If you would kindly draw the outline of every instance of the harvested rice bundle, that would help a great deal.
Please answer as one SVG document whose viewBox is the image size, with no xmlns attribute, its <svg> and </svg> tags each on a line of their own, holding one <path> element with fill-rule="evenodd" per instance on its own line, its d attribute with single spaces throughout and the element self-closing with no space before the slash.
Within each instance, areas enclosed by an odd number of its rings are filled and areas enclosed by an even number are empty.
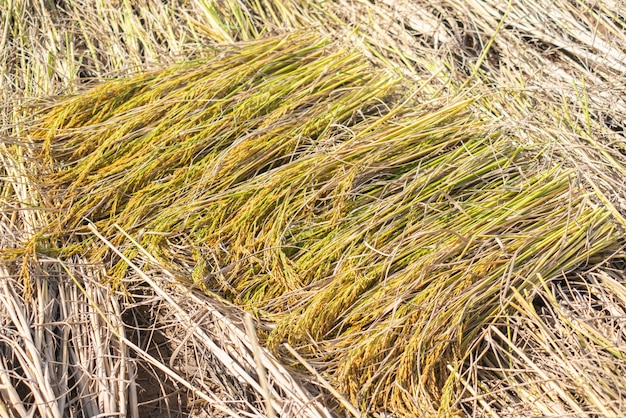
<svg viewBox="0 0 626 418">
<path fill-rule="evenodd" d="M 459 411 L 465 373 L 486 330 L 511 331 L 500 319 L 519 311 L 512 301 L 548 279 L 572 270 L 618 247 L 618 236 L 606 210 L 596 207 L 572 171 L 543 160 L 536 150 L 522 148 L 498 130 L 498 123 L 481 116 L 472 99 L 452 99 L 419 103 L 401 94 L 401 82 L 381 71 L 374 71 L 360 55 L 306 33 L 243 44 L 206 61 L 192 62 L 106 84 L 63 101 L 46 111 L 33 135 L 41 144 L 42 156 L 51 172 L 45 193 L 60 215 L 46 236 L 66 254 L 80 251 L 96 262 L 109 262 L 111 278 L 123 283 L 124 265 L 105 247 L 85 236 L 87 219 L 131 258 L 137 250 L 116 225 L 133 237 L 172 271 L 210 294 L 227 298 L 270 323 L 261 338 L 287 361 L 291 357 L 282 344 L 288 342 L 364 412 L 388 411 L 403 415 L 450 415 Z"/>
<path fill-rule="evenodd" d="M 142 74 L 132 79 L 112 81 L 81 95 L 69 98 L 49 111 L 43 119 L 41 129 L 32 135 L 42 140 L 42 157 L 53 167 L 51 204 L 62 208 L 63 215 L 59 220 L 58 228 L 70 229 L 82 223 L 85 217 L 103 226 L 113 219 L 120 225 L 129 229 L 143 227 L 154 217 L 160 225 L 151 225 L 151 232 L 172 232 L 174 220 L 156 214 L 167 207 L 180 208 L 190 220 L 199 215 L 183 206 L 233 187 L 318 147 L 314 139 L 356 119 L 383 106 L 379 99 L 390 93 L 396 82 L 381 71 L 375 73 L 359 55 L 342 50 L 330 53 L 328 42 L 306 35 L 300 35 L 251 43 L 239 50 L 234 49 L 212 60 L 183 64 L 164 71 Z M 166 239 L 153 236 L 156 245 Z"/>
</svg>

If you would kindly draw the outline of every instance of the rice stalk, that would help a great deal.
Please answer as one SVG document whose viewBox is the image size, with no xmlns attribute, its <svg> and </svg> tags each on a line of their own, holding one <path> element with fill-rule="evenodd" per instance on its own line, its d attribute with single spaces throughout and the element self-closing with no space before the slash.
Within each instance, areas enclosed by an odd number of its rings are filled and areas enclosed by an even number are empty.
<svg viewBox="0 0 626 418">
<path fill-rule="evenodd" d="M 60 193 L 55 199 L 63 201 L 71 213 L 60 226 L 72 228 L 85 216 L 97 222 L 100 217 L 119 212 L 118 223 L 123 229 L 131 228 L 151 210 L 151 196 L 156 197 L 155 205 L 163 203 L 160 196 L 164 191 L 172 203 L 187 198 L 199 199 L 207 188 L 212 187 L 214 192 L 242 183 L 260 171 L 267 171 L 290 160 L 298 148 L 312 147 L 309 138 L 329 130 L 332 124 L 352 117 L 363 103 L 388 93 L 394 81 L 384 76 L 369 86 L 363 85 L 370 77 L 362 73 L 366 66 L 355 54 L 341 53 L 322 57 L 324 42 L 309 44 L 311 37 L 303 36 L 298 42 L 279 39 L 252 44 L 243 54 L 197 66 L 185 65 L 154 75 L 140 75 L 124 94 L 120 90 L 126 84 L 113 82 L 93 91 L 86 104 L 80 97 L 68 99 L 67 106 L 49 114 L 43 129 L 32 135 L 43 137 L 42 158 L 50 160 L 50 153 L 79 162 L 70 170 L 62 169 L 56 175 Z M 75 186 L 84 179 L 97 189 L 103 183 L 89 172 L 100 168 L 111 174 L 104 194 L 80 192 L 80 199 L 94 199 L 93 203 L 74 201 Z M 56 131 L 62 129 L 69 132 L 77 126 L 85 125 L 85 118 L 92 118 L 96 132 L 80 131 L 91 138 L 102 138 L 102 142 L 86 141 L 81 137 L 70 137 L 67 143 L 56 142 Z M 181 86 L 185 90 L 181 97 L 166 97 L 169 91 L 177 92 Z M 116 162 L 112 172 L 107 162 L 124 154 L 128 154 Z M 330 94 L 336 102 L 335 107 L 328 107 L 324 101 Z M 137 109 L 145 109 L 150 119 L 138 118 Z M 96 150 L 100 161 L 83 158 Z M 76 112 L 86 106 L 97 106 L 97 111 Z M 300 124 L 293 111 L 308 119 L 306 124 Z M 306 75 L 302 78 L 299 67 L 307 62 Z M 164 223 L 156 228 L 156 233 L 172 227 Z M 115 103 L 107 103 L 106 97 L 115 97 Z M 198 103 L 205 103 L 201 111 L 195 110 Z M 116 131 L 113 135 L 102 135 L 109 129 Z M 55 138 L 55 150 L 51 150 L 51 138 Z M 150 102 L 162 108 L 150 109 Z M 158 137 L 160 142 L 145 145 Z M 162 236 L 155 236 L 154 241 L 162 241 Z M 151 131 L 146 137 L 137 133 Z M 195 113 L 196 117 L 188 118 L 189 113 Z M 176 102 L 173 110 L 168 105 Z"/>
<path fill-rule="evenodd" d="M 18 287 L 10 272 L 3 266 L 2 277 L 2 316 L 5 330 L 1 343 L 3 354 L 3 383 L 2 400 L 11 416 L 22 417 L 35 415 L 60 417 L 69 414 L 80 416 L 88 416 L 100 413 L 139 415 L 127 410 L 126 394 L 133 391 L 133 379 L 128 366 L 123 364 L 124 349 L 112 339 L 108 329 L 99 325 L 88 305 L 81 302 L 72 284 L 60 285 L 54 268 L 48 269 L 47 274 L 34 276 L 31 284 L 35 288 L 30 294 Z M 106 290 L 101 286 L 88 292 L 93 296 L 103 297 L 99 302 L 101 306 L 106 306 Z M 91 369 L 98 375 L 93 377 Z"/>
<path fill-rule="evenodd" d="M 25 118 L 22 97 L 73 90 L 77 84 L 164 64 L 188 55 L 216 57 L 214 61 L 232 65 L 222 54 L 202 49 L 217 42 L 257 39 L 306 27 L 349 42 L 368 60 L 417 84 L 402 107 L 398 92 L 407 86 L 386 76 L 357 77 L 369 66 L 353 52 L 334 57 L 332 42 L 313 47 L 319 52 L 286 51 L 290 58 L 307 56 L 319 64 L 329 54 L 352 69 L 353 96 L 331 84 L 343 74 L 315 73 L 328 83 L 311 102 L 302 98 L 316 79 L 297 73 L 297 58 L 281 72 L 271 65 L 265 91 L 276 108 L 262 108 L 269 98 L 254 94 L 262 78 L 248 72 L 236 80 L 233 99 L 246 101 L 247 109 L 219 98 L 231 110 L 227 124 L 215 122 L 222 109 L 207 98 L 197 106 L 195 61 L 178 66 L 169 73 L 138 74 L 130 90 L 121 81 L 110 95 L 82 99 L 43 122 L 34 136 L 47 142 L 39 160 L 32 160 L 28 144 L 3 144 L 3 169 L 13 183 L 3 187 L 4 208 L 26 207 L 25 217 L 3 214 L 3 231 L 8 231 L 7 254 L 25 254 L 21 280 L 37 299 L 35 266 L 46 256 L 82 254 L 107 265 L 112 282 L 127 284 L 127 265 L 88 230 L 86 216 L 132 260 L 142 253 L 142 245 L 181 280 L 234 301 L 277 326 L 261 334 L 288 362 L 292 358 L 281 343 L 286 340 L 363 411 L 435 414 L 494 412 L 500 414 L 623 415 L 619 373 L 622 360 L 619 341 L 606 339 L 620 325 L 612 321 L 601 331 L 571 317 L 588 311 L 580 303 L 565 312 L 561 305 L 573 297 L 561 288 L 576 288 L 575 296 L 621 294 L 623 269 L 594 264 L 620 252 L 625 202 L 623 195 L 623 15 L 620 2 L 544 1 L 505 3 L 483 2 L 257 2 L 94 2 L 69 1 L 60 9 L 41 2 L 14 1 L 0 5 L 4 23 L 0 47 L 3 99 L 3 131 L 26 137 L 13 121 Z M 247 63 L 267 54 L 265 41 L 228 49 L 235 55 L 249 53 Z M 38 192 L 41 163 L 56 176 L 45 188 L 47 211 L 32 211 L 42 205 Z M 227 133 L 218 145 L 205 145 L 213 123 Z M 337 95 L 346 101 L 334 116 L 322 115 L 325 101 L 336 103 Z M 603 303 L 619 317 L 622 303 L 618 296 L 603 296 Z M 285 96 L 306 107 L 279 111 Z M 187 70 L 191 88 L 169 83 Z M 113 224 L 118 221 L 141 245 L 132 244 Z M 63 211 L 47 226 L 50 207 Z M 197 134 L 196 141 L 185 154 L 186 139 Z M 149 93 L 158 78 L 162 95 Z M 182 90 L 188 107 L 173 97 Z M 39 29 L 40 39 L 29 35 L 28 28 Z M 595 273 L 605 277 L 593 287 Z M 58 22 L 69 28 L 64 38 Z M 376 89 L 364 94 L 373 79 Z M 173 114 L 173 123 L 158 119 Z M 34 236 L 43 226 L 46 237 Z M 588 265 L 592 272 L 577 276 Z M 18 242 L 31 240 L 27 249 Z"/>
<path fill-rule="evenodd" d="M 613 286 L 616 277 L 620 277 L 618 264 L 612 275 L 594 272 L 569 278 L 561 277 L 548 281 L 541 279 L 536 288 L 522 294 L 516 294 L 512 301 L 518 314 L 501 319 L 511 325 L 511 332 L 506 335 L 494 328 L 485 333 L 480 343 L 485 357 L 466 372 L 473 383 L 481 389 L 474 397 L 512 416 L 520 416 L 519 411 L 533 411 L 536 415 L 573 414 L 577 416 L 620 416 L 623 410 L 621 393 L 623 389 L 622 368 L 624 346 L 621 334 L 621 304 L 619 300 L 623 285 Z"/>
<path fill-rule="evenodd" d="M 198 345 L 210 351 L 234 377 L 242 379 L 270 404 L 265 408 L 268 416 L 275 410 L 288 417 L 292 408 L 302 412 L 306 410 L 307 416 L 318 417 L 327 415 L 326 409 L 312 401 L 306 391 L 277 364 L 270 354 L 261 349 L 254 337 L 245 334 L 249 331 L 239 328 L 231 317 L 227 317 L 220 312 L 229 308 L 216 301 L 201 300 L 185 291 L 180 296 L 208 307 L 210 315 L 221 327 L 222 339 L 229 339 L 228 344 L 223 342 L 219 343 L 208 335 L 201 325 L 170 295 L 163 291 L 161 287 L 130 260 L 126 259 L 123 254 L 96 230 L 94 226 L 89 225 L 94 235 L 121 257 L 155 293 L 167 303 L 167 309 L 173 310 L 176 321 L 184 324 L 186 328 L 194 330 L 194 337 L 199 340 Z M 150 359 L 156 367 L 163 368 L 164 372 L 180 382 L 193 392 L 197 392 L 194 386 L 153 359 Z M 152 256 L 125 232 L 119 226 L 115 225 L 117 229 L 144 253 L 153 264 L 160 264 Z M 215 407 L 220 405 L 220 400 L 211 395 L 199 391 L 198 396 L 203 398 Z M 122 337 L 129 346 L 142 355 L 147 355 L 135 345 Z M 238 321 L 245 326 L 246 322 L 252 322 L 250 326 L 254 326 L 252 319 L 246 316 Z M 224 404 L 221 409 L 235 417 L 237 415 Z M 266 371 L 272 377 L 274 385 L 270 388 L 267 380 Z M 172 274 L 166 270 L 161 272 L 170 280 L 174 279 Z M 256 369 L 257 376 L 247 372 L 249 368 Z"/>
<path fill-rule="evenodd" d="M 41 157 L 52 170 L 46 187 L 49 204 L 59 208 L 59 218 L 47 232 L 50 246 L 63 241 L 62 255 L 78 252 L 111 263 L 110 276 L 120 285 L 130 261 L 138 254 L 136 246 L 123 247 L 128 235 L 178 278 L 248 309 L 276 325 L 262 336 L 277 354 L 285 341 L 330 378 L 331 382 L 363 411 L 392 411 L 403 414 L 457 414 L 464 364 L 483 333 L 497 326 L 499 317 L 514 314 L 510 298 L 537 285 L 539 276 L 552 278 L 599 259 L 620 245 L 617 230 L 609 215 L 576 183 L 574 171 L 537 157 L 537 147 L 517 145 L 496 126 L 479 116 L 481 98 L 419 104 L 398 94 L 398 82 L 382 73 L 373 76 L 362 58 L 314 36 L 299 34 L 248 43 L 207 61 L 198 61 L 105 84 L 48 109 L 31 135 L 41 144 Z M 86 234 L 86 218 L 122 253 L 90 240 L 76 241 L 59 231 Z M 573 399 L 560 398 L 579 412 Z"/>
</svg>

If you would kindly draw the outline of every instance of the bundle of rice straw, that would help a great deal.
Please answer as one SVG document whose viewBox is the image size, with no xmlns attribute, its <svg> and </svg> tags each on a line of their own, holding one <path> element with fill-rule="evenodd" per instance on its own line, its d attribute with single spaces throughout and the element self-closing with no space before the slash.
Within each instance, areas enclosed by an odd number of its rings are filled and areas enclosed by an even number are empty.
<svg viewBox="0 0 626 418">
<path fill-rule="evenodd" d="M 498 389 L 513 399 L 542 399 L 531 413 L 599 413 L 604 403 L 589 376 L 584 375 L 564 388 L 546 376 L 544 381 L 530 380 L 528 394 L 515 377 L 535 365 L 515 345 L 522 320 L 554 308 L 543 290 L 617 251 L 622 243 L 619 228 L 608 211 L 581 185 L 576 172 L 544 156 L 536 144 L 522 145 L 482 104 L 482 97 L 462 95 L 425 99 L 419 88 L 382 69 L 374 69 L 359 50 L 308 32 L 230 45 L 209 58 L 115 80 L 58 101 L 44 111 L 28 135 L 38 144 L 46 177 L 40 184 L 47 207 L 55 209 L 56 218 L 34 241 L 37 252 L 63 257 L 79 255 L 107 267 L 112 286 L 123 289 L 129 263 L 144 251 L 183 282 L 201 289 L 212 298 L 225 299 L 254 314 L 261 325 L 258 338 L 288 366 L 321 375 L 361 413 L 390 413 L 400 416 L 450 416 L 472 411 L 478 401 L 483 411 L 506 411 L 489 398 L 495 375 L 512 384 Z M 578 323 L 578 335 L 603 345 L 614 362 L 623 362 L 624 351 L 593 329 Z"/>
</svg>

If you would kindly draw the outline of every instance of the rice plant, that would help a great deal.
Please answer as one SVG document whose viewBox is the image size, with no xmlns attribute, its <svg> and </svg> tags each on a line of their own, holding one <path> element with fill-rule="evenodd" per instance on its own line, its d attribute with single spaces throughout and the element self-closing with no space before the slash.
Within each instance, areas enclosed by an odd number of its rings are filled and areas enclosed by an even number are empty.
<svg viewBox="0 0 626 418">
<path fill-rule="evenodd" d="M 623 21 L 620 2 L 392 2 L 345 2 L 98 2 L 90 6 L 74 0 L 57 7 L 26 1 L 3 3 L 2 73 L 3 93 L 2 193 L 3 319 L 13 334 L 1 340 L 4 357 L 0 408 L 12 416 L 117 413 L 138 416 L 143 375 L 160 381 L 160 394 L 187 393 L 173 401 L 179 414 L 196 414 L 196 399 L 208 414 L 286 416 L 621 416 L 623 412 L 624 229 L 622 95 Z M 152 319 L 181 346 L 155 356 Z M 64 39 L 54 25 L 62 20 L 68 29 Z"/>
</svg>

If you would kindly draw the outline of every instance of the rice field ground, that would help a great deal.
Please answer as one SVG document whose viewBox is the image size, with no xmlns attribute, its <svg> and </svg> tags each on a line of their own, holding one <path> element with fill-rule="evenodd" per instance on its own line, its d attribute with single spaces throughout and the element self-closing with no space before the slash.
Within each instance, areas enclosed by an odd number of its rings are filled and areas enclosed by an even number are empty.
<svg viewBox="0 0 626 418">
<path fill-rule="evenodd" d="M 366 0 L 169 0 L 0 0 L 0 192 L 0 416 L 14 417 L 214 417 L 620 417 L 626 415 L 626 139 L 626 3 L 620 1 Z"/>
</svg>

